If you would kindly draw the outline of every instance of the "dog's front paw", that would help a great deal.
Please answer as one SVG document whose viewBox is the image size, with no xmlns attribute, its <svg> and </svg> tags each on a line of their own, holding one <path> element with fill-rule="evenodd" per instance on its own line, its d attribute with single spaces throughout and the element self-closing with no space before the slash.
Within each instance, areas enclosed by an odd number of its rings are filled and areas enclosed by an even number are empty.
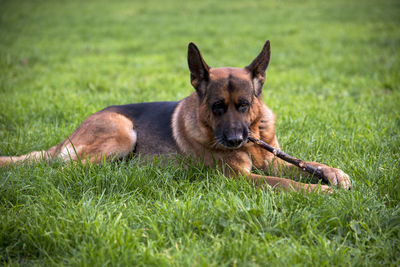
<svg viewBox="0 0 400 267">
<path fill-rule="evenodd" d="M 349 190 L 351 187 L 351 182 L 349 176 L 345 173 L 342 170 L 330 167 L 322 167 L 322 171 L 324 174 L 329 180 L 331 184 L 332 185 L 341 188 Z"/>
</svg>

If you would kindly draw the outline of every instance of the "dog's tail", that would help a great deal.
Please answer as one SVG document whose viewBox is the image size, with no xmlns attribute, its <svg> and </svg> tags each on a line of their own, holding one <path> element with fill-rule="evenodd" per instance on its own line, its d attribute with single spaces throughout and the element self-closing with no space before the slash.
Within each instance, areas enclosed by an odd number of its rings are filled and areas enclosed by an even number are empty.
<svg viewBox="0 0 400 267">
<path fill-rule="evenodd" d="M 26 162 L 26 163 L 38 161 L 51 159 L 55 157 L 56 156 L 59 145 L 56 145 L 47 150 L 39 151 L 35 151 L 19 156 L 0 156 L 0 167 L 4 166 L 8 166 L 20 164 Z"/>
</svg>

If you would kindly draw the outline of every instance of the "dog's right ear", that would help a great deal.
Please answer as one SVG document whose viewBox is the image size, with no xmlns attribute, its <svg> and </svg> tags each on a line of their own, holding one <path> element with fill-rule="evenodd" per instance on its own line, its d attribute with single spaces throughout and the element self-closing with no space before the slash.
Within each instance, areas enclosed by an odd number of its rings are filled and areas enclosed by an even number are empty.
<svg viewBox="0 0 400 267">
<path fill-rule="evenodd" d="M 206 85 L 209 79 L 209 72 L 210 68 L 203 59 L 201 54 L 199 50 L 195 44 L 191 42 L 188 46 L 188 65 L 190 70 L 191 76 L 191 83 L 196 90 L 200 98 L 201 98 L 205 95 Z"/>
</svg>

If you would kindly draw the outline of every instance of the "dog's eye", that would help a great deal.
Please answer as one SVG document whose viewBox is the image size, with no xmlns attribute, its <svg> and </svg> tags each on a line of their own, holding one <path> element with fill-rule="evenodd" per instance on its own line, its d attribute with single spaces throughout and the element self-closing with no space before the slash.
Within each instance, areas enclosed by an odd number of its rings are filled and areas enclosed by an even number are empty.
<svg viewBox="0 0 400 267">
<path fill-rule="evenodd" d="M 212 106 L 212 111 L 214 114 L 215 115 L 221 115 L 225 113 L 226 111 L 226 106 L 224 102 L 225 101 L 219 101 L 215 102 Z"/>
<path fill-rule="evenodd" d="M 247 111 L 249 107 L 249 103 L 246 101 L 242 101 L 244 102 L 240 102 L 237 106 L 238 111 L 241 112 L 245 112 Z"/>
</svg>

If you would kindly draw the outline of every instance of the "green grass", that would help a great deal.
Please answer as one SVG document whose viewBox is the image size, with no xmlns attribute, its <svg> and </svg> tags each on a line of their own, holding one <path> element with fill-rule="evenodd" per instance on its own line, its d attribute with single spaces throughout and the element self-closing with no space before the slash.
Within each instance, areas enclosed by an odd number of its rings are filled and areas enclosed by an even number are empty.
<svg viewBox="0 0 400 267">
<path fill-rule="evenodd" d="M 40 1 L 0 0 L 0 155 L 14 155 L 47 148 L 63 140 L 90 114 L 108 105 L 161 100 L 179 100 L 192 92 L 186 60 L 187 45 L 191 40 L 199 46 L 208 64 L 212 66 L 246 66 L 257 55 L 266 39 L 271 39 L 272 55 L 263 98 L 278 116 L 277 132 L 282 148 L 289 154 L 341 168 L 352 177 L 353 188 L 350 192 L 338 191 L 330 196 L 324 195 L 274 192 L 253 187 L 245 182 L 226 178 L 218 172 L 193 165 L 184 169 L 181 162 L 165 166 L 156 161 L 144 165 L 135 159 L 127 162 L 82 166 L 65 166 L 59 162 L 43 163 L 0 170 L 0 263 L 15 265 L 135 265 L 172 266 L 343 265 L 400 265 L 400 233 L 400 5 L 398 1 L 235 1 Z"/>
</svg>

